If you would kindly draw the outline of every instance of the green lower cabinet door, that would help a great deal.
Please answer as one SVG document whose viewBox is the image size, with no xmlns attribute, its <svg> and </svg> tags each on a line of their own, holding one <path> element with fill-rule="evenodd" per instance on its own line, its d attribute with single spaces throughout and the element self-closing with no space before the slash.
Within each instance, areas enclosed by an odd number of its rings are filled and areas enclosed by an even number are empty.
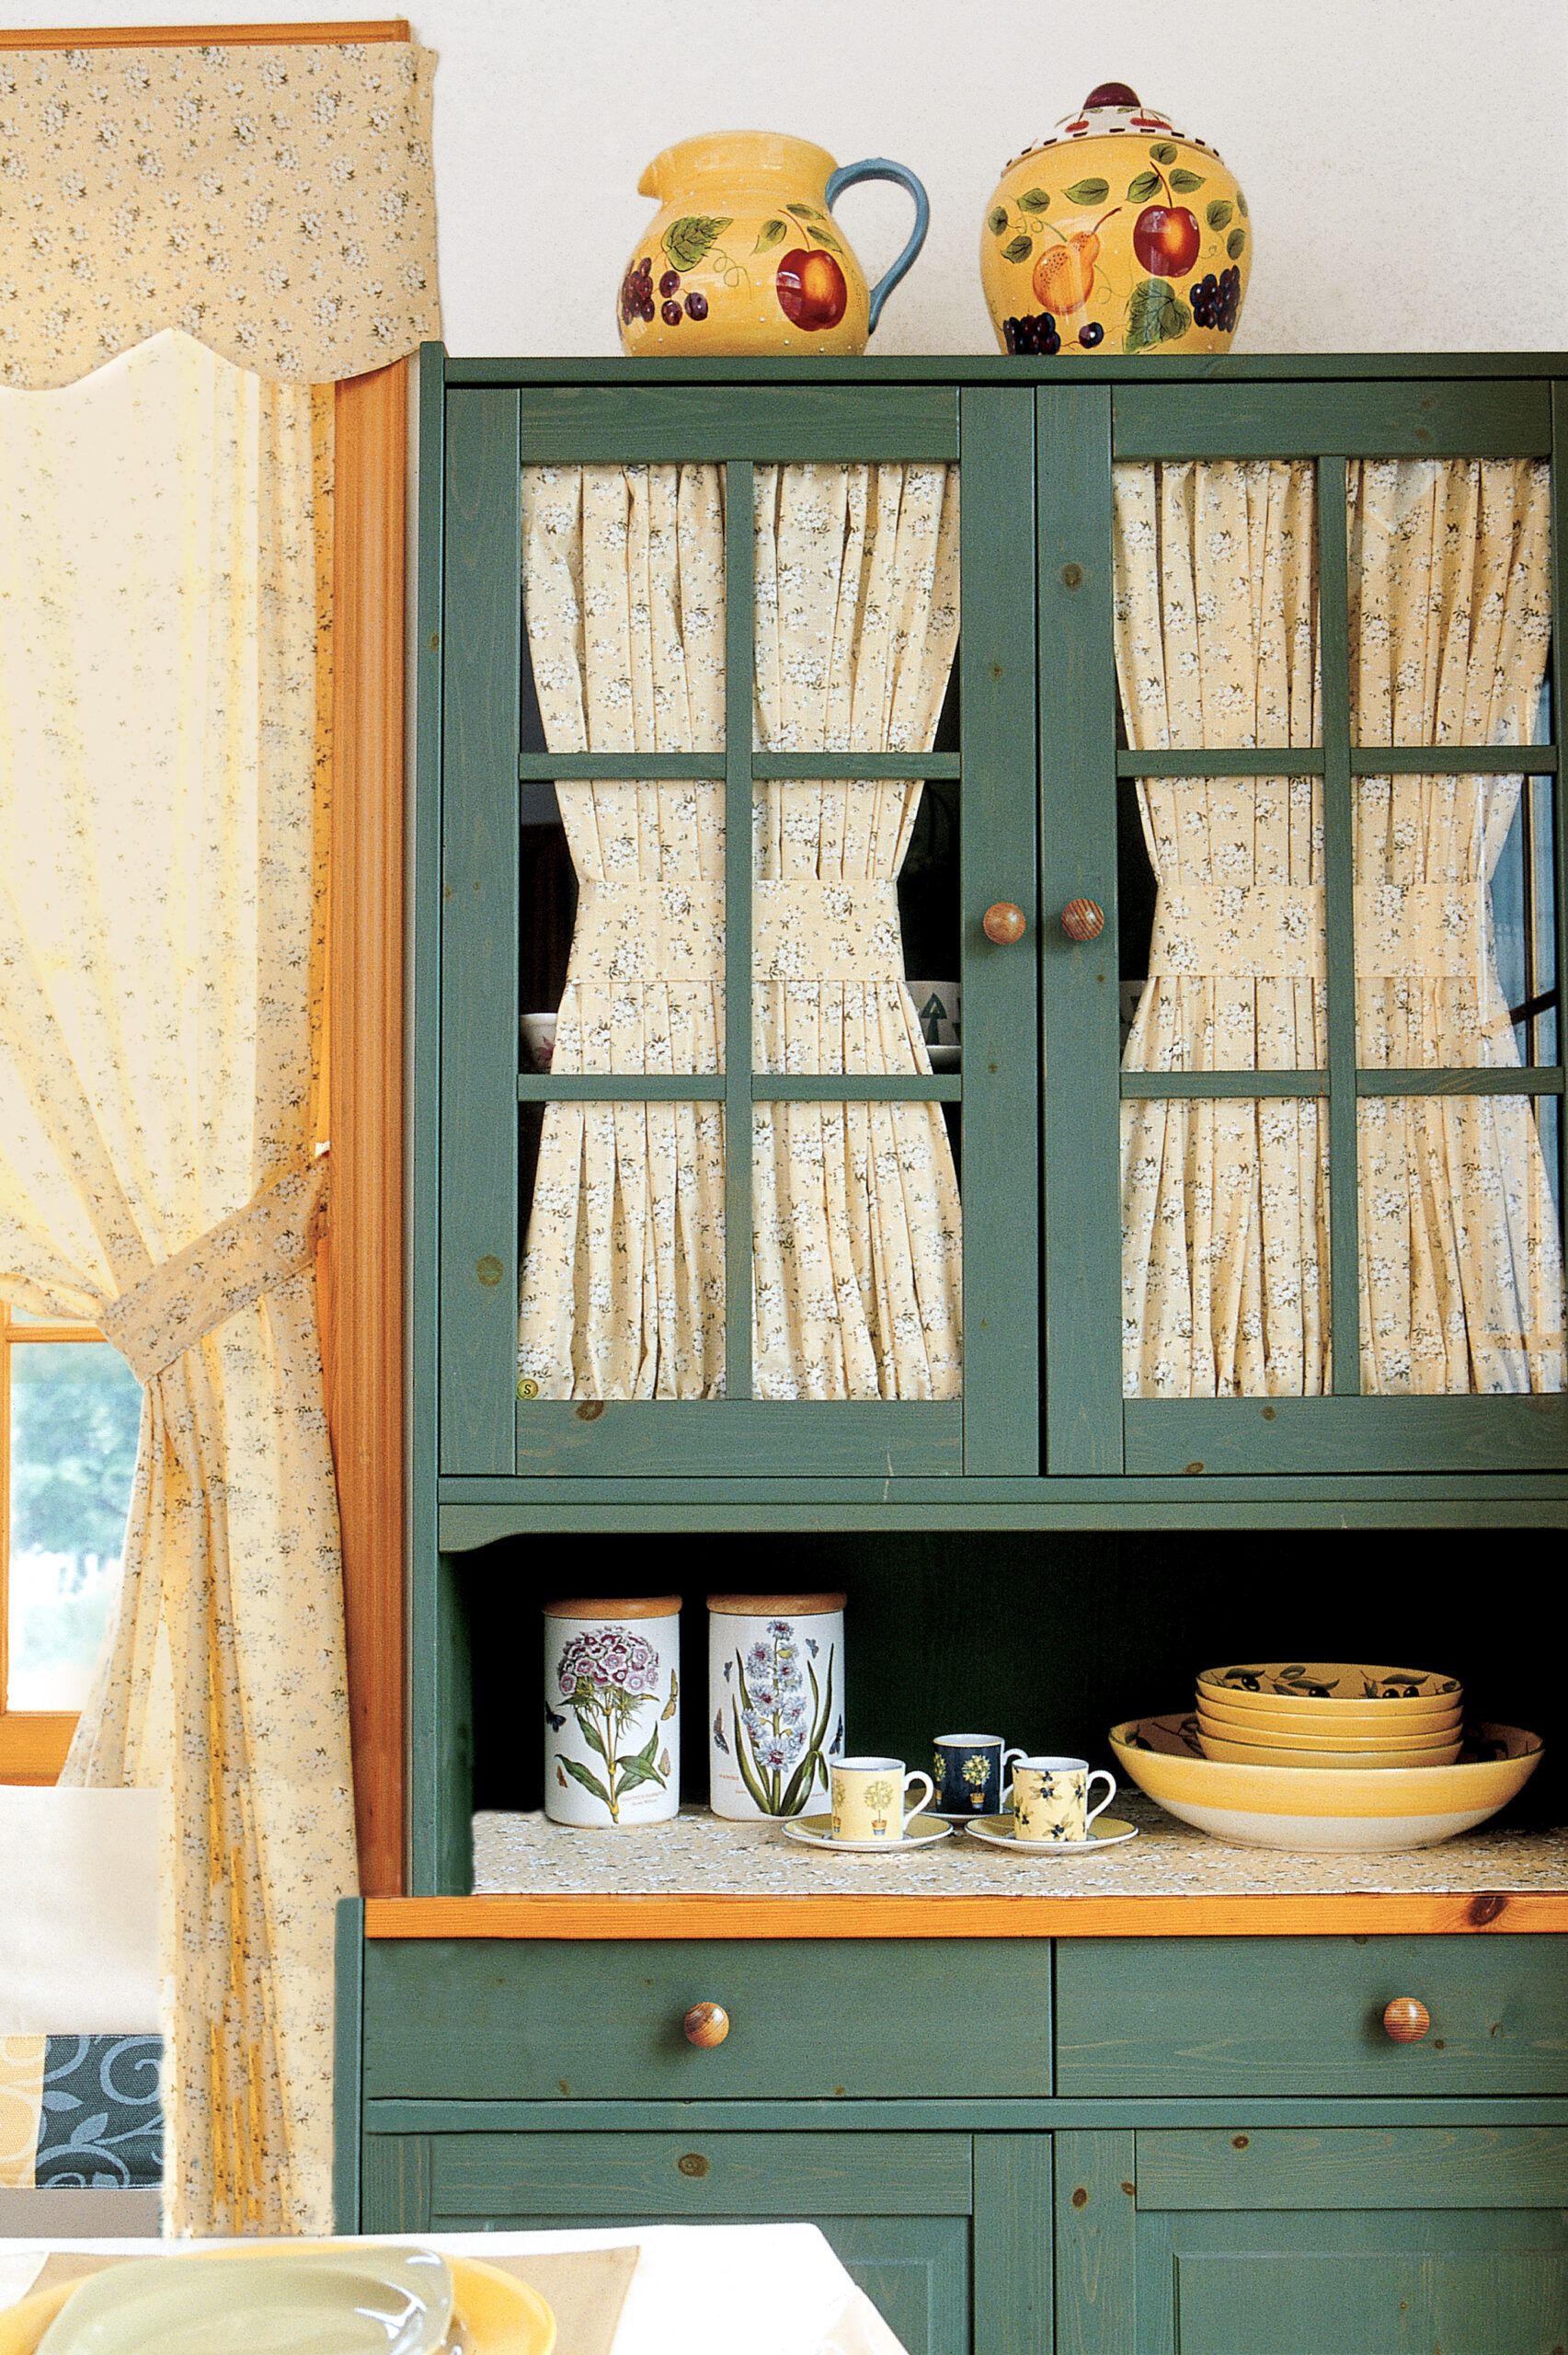
<svg viewBox="0 0 1568 2355">
<path fill-rule="evenodd" d="M 814 2219 L 852 2276 L 884 2317 L 909 2355 L 970 2355 L 970 2223 L 967 2218 L 909 2216 L 824 2217 Z"/>
<path fill-rule="evenodd" d="M 1568 2130 L 1547 2128 L 1245 2129 L 1063 2135 L 1057 2139 L 1058 2355 L 1561 2355 L 1568 2329 Z"/>
<path fill-rule="evenodd" d="M 969 2135 L 830 2132 L 708 2132 L 693 2124 L 672 2132 L 467 2132 L 368 2137 L 363 2168 L 365 2231 L 458 2231 L 806 2220 L 818 2224 L 910 2355 L 971 2355 L 971 2237 L 976 2175 Z M 1042 2340 L 1019 2342 L 1015 2355 L 1049 2355 Z M 986 2355 L 1014 2355 L 1013 2345 L 994 2340 Z"/>
</svg>

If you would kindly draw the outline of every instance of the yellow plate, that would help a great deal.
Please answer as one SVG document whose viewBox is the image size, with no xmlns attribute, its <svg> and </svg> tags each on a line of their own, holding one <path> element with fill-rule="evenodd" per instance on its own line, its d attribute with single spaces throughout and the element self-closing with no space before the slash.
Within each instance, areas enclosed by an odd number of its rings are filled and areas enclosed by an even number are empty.
<svg viewBox="0 0 1568 2355">
<path fill-rule="evenodd" d="M 1317 1768 L 1385 1771 L 1439 1767 L 1453 1763 L 1459 1756 L 1462 1740 L 1458 1729 L 1444 1745 L 1433 1749 L 1376 1748 L 1339 1751 L 1274 1746 L 1263 1740 L 1253 1743 L 1232 1740 L 1216 1733 L 1201 1716 L 1198 1721 L 1198 1741 L 1206 1758 L 1245 1765 L 1283 1767 L 1309 1771 Z"/>
<path fill-rule="evenodd" d="M 555 2355 L 557 2327 L 551 2308 L 532 2287 L 486 2263 L 449 2256 L 457 2316 L 465 2326 L 472 2355 Z M 80 2284 L 70 2281 L 33 2294 L 0 2315 L 0 2355 L 35 2355 L 44 2334 Z M 265 2246 L 207 2252 L 242 2258 L 277 2253 L 278 2243 Z M 159 2261 L 178 2264 L 178 2255 Z"/>
<path fill-rule="evenodd" d="M 1199 1716 L 1233 1731 L 1237 1739 L 1252 1740 L 1277 1736 L 1288 1737 L 1286 1746 L 1347 1747 L 1363 1740 L 1412 1747 L 1451 1740 L 1462 1722 L 1462 1705 L 1434 1706 L 1430 1713 L 1402 1709 L 1395 1717 L 1372 1706 L 1361 1710 L 1335 1703 L 1320 1710 L 1316 1717 L 1291 1716 L 1272 1708 L 1240 1706 L 1232 1696 L 1221 1701 L 1212 1688 L 1202 1687 L 1196 1695 Z"/>
<path fill-rule="evenodd" d="M 1216 1713 L 1206 1701 L 1200 1701 L 1196 1712 L 1199 1729 L 1223 1740 L 1301 1754 L 1322 1756 L 1329 1752 L 1347 1753 L 1350 1764 L 1397 1752 L 1412 1754 L 1413 1763 L 1448 1748 L 1457 1753 L 1462 1739 L 1462 1723 L 1457 1713 L 1450 1724 L 1433 1731 L 1424 1729 L 1407 1733 L 1388 1725 L 1375 1735 L 1348 1732 L 1340 1737 L 1332 1730 L 1303 1730 L 1293 1725 L 1283 1730 L 1230 1713 Z"/>
<path fill-rule="evenodd" d="M 1321 1721 L 1342 1705 L 1419 1713 L 1460 1702 L 1463 1694 L 1458 1680 L 1438 1673 L 1377 1664 L 1337 1662 L 1269 1662 L 1221 1666 L 1201 1671 L 1196 1681 L 1200 1695 L 1241 1707 L 1262 1706 L 1278 1714 Z"/>
</svg>

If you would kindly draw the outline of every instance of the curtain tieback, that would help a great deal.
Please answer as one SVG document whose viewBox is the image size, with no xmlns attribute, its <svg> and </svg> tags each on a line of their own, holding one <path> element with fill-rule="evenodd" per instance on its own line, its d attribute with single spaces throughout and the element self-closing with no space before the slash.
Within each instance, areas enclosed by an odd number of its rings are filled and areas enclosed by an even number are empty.
<svg viewBox="0 0 1568 2355">
<path fill-rule="evenodd" d="M 1325 897 L 1322 886 L 1172 884 L 1157 893 L 1149 971 L 1151 977 L 1322 982 L 1326 978 Z M 1356 971 L 1362 980 L 1408 979 L 1465 981 L 1478 985 L 1491 973 L 1486 888 L 1478 882 L 1359 883 L 1354 890 Z"/>
<path fill-rule="evenodd" d="M 721 982 L 725 967 L 725 892 L 720 880 L 675 882 L 585 880 L 581 885 L 569 980 L 579 985 Z M 812 879 L 756 881 L 752 889 L 753 977 L 757 982 L 901 982 L 904 970 L 896 884 L 892 879 L 830 882 Z"/>
<path fill-rule="evenodd" d="M 230 1316 L 311 1266 L 327 1184 L 326 1160 L 315 1158 L 254 1195 L 251 1201 L 191 1243 L 104 1309 L 99 1321 L 104 1335 L 119 1350 L 140 1382 L 147 1384 Z"/>
</svg>

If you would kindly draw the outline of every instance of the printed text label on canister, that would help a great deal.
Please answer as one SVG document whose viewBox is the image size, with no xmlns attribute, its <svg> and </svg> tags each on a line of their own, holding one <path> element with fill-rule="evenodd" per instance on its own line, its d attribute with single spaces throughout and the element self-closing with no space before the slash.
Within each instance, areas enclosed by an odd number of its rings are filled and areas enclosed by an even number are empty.
<svg viewBox="0 0 1568 2355">
<path fill-rule="evenodd" d="M 578 1826 L 626 1828 L 675 1816 L 679 1808 L 679 1598 L 560 1601 L 544 1606 L 544 1791 L 546 1814 L 552 1821 Z"/>
<path fill-rule="evenodd" d="M 741 1820 L 801 1814 L 827 1795 L 826 1757 L 844 1740 L 843 1593 L 773 1595 L 716 1595 L 709 1598 L 709 1729 L 711 1806 L 717 1816 Z"/>
</svg>

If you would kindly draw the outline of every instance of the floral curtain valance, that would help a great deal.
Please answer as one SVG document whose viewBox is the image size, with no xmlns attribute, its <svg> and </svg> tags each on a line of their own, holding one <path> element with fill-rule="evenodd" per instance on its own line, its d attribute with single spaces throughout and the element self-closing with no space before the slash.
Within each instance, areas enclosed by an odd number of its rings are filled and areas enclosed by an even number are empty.
<svg viewBox="0 0 1568 2355">
<path fill-rule="evenodd" d="M 166 327 L 181 328 L 235 363 L 269 378 L 321 384 L 385 366 L 440 333 L 430 130 L 433 53 L 403 42 L 22 52 L 0 54 L 0 383 L 29 389 L 66 385 Z"/>
</svg>

